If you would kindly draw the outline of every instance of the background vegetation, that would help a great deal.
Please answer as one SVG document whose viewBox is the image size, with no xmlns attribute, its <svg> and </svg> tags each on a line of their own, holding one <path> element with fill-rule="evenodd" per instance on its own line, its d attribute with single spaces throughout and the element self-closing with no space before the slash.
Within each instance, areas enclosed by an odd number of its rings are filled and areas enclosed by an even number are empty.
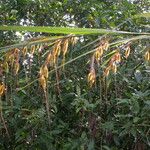
<svg viewBox="0 0 150 150">
<path fill-rule="evenodd" d="M 150 69 L 149 65 L 150 57 L 150 49 L 149 44 L 150 40 L 149 11 L 150 2 L 147 0 L 86 0 L 0 0 L 0 48 L 1 52 L 0 63 L 0 122 L 0 150 L 22 150 L 26 149 L 41 150 L 141 150 L 148 150 L 150 147 L 150 79 Z M 62 27 L 79 27 L 74 29 Z M 44 26 L 40 28 L 36 26 Z"/>
</svg>

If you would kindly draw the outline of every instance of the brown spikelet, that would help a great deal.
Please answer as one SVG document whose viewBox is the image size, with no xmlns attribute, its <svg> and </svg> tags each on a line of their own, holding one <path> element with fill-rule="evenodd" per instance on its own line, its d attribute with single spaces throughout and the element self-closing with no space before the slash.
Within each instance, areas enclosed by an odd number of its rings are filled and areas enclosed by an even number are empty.
<svg viewBox="0 0 150 150">
<path fill-rule="evenodd" d="M 147 51 L 144 56 L 146 61 L 150 61 L 150 51 Z"/>
<path fill-rule="evenodd" d="M 12 51 L 8 51 L 5 56 L 5 61 L 10 61 L 12 55 Z"/>
<path fill-rule="evenodd" d="M 45 78 L 48 79 L 48 73 L 49 75 L 48 71 L 48 68 L 46 64 L 43 68 L 43 73 Z"/>
<path fill-rule="evenodd" d="M 8 62 L 5 61 L 3 64 L 3 67 L 6 73 L 10 72 L 9 71 L 9 67 Z"/>
<path fill-rule="evenodd" d="M 31 50 L 31 54 L 34 54 L 35 50 L 35 45 L 32 45 L 31 48 L 30 52 Z"/>
<path fill-rule="evenodd" d="M 46 80 L 44 76 L 45 75 L 41 75 L 39 79 L 39 82 L 42 87 L 45 92 L 46 90 Z"/>
<path fill-rule="evenodd" d="M 109 75 L 111 67 L 109 65 L 104 71 L 104 76 L 107 77 Z"/>
<path fill-rule="evenodd" d="M 5 86 L 2 82 L 0 85 L 0 95 L 1 97 L 4 93 L 5 89 Z"/>
<path fill-rule="evenodd" d="M 99 47 L 98 47 L 94 54 L 95 56 L 96 61 L 99 61 L 101 57 L 103 54 L 103 50 L 101 46 Z"/>
<path fill-rule="evenodd" d="M 114 62 L 112 66 L 111 69 L 112 67 L 112 72 L 116 74 L 117 70 L 117 66 Z"/>
<path fill-rule="evenodd" d="M 120 61 L 121 63 L 121 56 L 119 52 L 117 52 L 114 56 L 114 61 L 119 63 Z"/>
<path fill-rule="evenodd" d="M 23 57 L 24 56 L 26 56 L 28 49 L 27 51 L 27 46 L 25 46 L 22 50 Z"/>
<path fill-rule="evenodd" d="M 125 58 L 129 58 L 128 57 L 130 54 L 130 47 L 126 47 L 128 48 L 125 50 Z"/>
<path fill-rule="evenodd" d="M 17 55 L 18 55 L 20 50 L 17 48 L 14 49 L 14 54 Z"/>
<path fill-rule="evenodd" d="M 65 41 L 63 42 L 62 53 L 63 51 L 63 56 L 65 56 L 67 52 L 69 43 L 67 38 L 66 40 L 65 38 Z"/>
<path fill-rule="evenodd" d="M 102 48 L 106 51 L 107 51 L 109 47 L 109 43 L 106 39 L 105 42 Z"/>
<path fill-rule="evenodd" d="M 56 57 L 60 55 L 60 50 L 61 46 L 60 48 L 61 42 L 61 40 L 58 40 L 55 44 L 53 48 L 53 52 Z"/>
<path fill-rule="evenodd" d="M 17 75 L 20 67 L 20 65 L 17 61 L 14 65 L 14 71 L 15 75 Z"/>
<path fill-rule="evenodd" d="M 96 79 L 95 69 L 91 69 L 88 75 L 88 82 L 90 86 L 91 88 L 94 83 L 95 83 Z"/>
<path fill-rule="evenodd" d="M 40 76 L 44 76 L 47 80 L 48 76 L 49 72 L 48 74 L 48 69 L 47 65 L 43 65 L 40 69 L 40 73 L 39 71 Z"/>
<path fill-rule="evenodd" d="M 94 56 L 93 54 L 91 61 L 90 67 L 90 71 L 88 75 L 88 82 L 90 86 L 91 87 L 92 87 L 96 80 L 96 75 L 94 65 Z"/>
<path fill-rule="evenodd" d="M 50 64 L 52 60 L 52 56 L 51 52 L 49 52 L 46 59 L 46 64 Z"/>
<path fill-rule="evenodd" d="M 56 64 L 58 56 L 60 55 L 60 50 L 61 46 L 60 48 L 61 42 L 61 40 L 58 40 L 53 47 L 52 53 L 53 63 L 54 64 Z"/>
<path fill-rule="evenodd" d="M 77 37 L 73 36 L 70 38 L 70 42 L 73 46 L 77 43 L 78 39 Z"/>
</svg>

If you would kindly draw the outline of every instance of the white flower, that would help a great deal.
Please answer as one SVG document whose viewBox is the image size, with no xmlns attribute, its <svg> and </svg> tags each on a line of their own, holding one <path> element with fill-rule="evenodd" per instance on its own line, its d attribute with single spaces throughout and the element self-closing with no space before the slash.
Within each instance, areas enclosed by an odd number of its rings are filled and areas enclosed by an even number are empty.
<svg viewBox="0 0 150 150">
<path fill-rule="evenodd" d="M 28 64 L 27 60 L 24 60 L 22 64 L 24 66 Z"/>
</svg>

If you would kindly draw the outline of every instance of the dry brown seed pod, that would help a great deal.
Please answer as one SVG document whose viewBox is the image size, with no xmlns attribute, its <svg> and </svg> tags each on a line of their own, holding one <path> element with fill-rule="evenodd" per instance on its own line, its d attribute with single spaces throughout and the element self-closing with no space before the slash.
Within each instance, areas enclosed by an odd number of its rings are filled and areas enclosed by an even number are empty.
<svg viewBox="0 0 150 150">
<path fill-rule="evenodd" d="M 150 51 L 147 51 L 144 56 L 146 61 L 150 61 Z"/>
<path fill-rule="evenodd" d="M 43 68 L 44 77 L 47 79 L 48 77 L 49 72 L 48 74 L 48 68 L 46 64 Z"/>
<path fill-rule="evenodd" d="M 31 48 L 31 54 L 34 54 L 35 50 L 35 45 L 32 45 Z"/>
<path fill-rule="evenodd" d="M 48 76 L 49 72 L 48 74 L 48 69 L 47 65 L 43 65 L 40 69 L 40 73 L 39 71 L 40 76 L 44 76 L 47 80 Z"/>
<path fill-rule="evenodd" d="M 58 40 L 55 44 L 53 48 L 53 51 L 54 55 L 59 56 L 60 52 L 60 46 L 62 41 L 60 40 Z"/>
<path fill-rule="evenodd" d="M 106 52 L 108 50 L 109 46 L 109 42 L 107 41 L 106 40 L 103 46 L 103 48 Z"/>
<path fill-rule="evenodd" d="M 22 53 L 24 57 L 26 55 L 28 50 L 27 51 L 27 46 L 26 46 L 22 49 Z"/>
<path fill-rule="evenodd" d="M 88 82 L 90 86 L 91 88 L 94 83 L 95 83 L 96 79 L 95 69 L 91 69 L 89 74 L 88 75 Z"/>
<path fill-rule="evenodd" d="M 15 75 L 17 75 L 20 67 L 20 65 L 17 61 L 14 65 L 14 71 Z"/>
<path fill-rule="evenodd" d="M 5 86 L 2 82 L 2 84 L 0 84 L 0 96 L 2 96 L 5 90 Z"/>
<path fill-rule="evenodd" d="M 116 73 L 117 71 L 117 65 L 114 63 L 113 62 L 112 69 L 113 73 Z"/>
<path fill-rule="evenodd" d="M 73 36 L 70 38 L 70 41 L 73 46 L 77 43 L 78 39 L 77 37 Z"/>
<path fill-rule="evenodd" d="M 17 55 L 19 54 L 20 50 L 17 48 L 14 49 L 14 54 Z"/>
<path fill-rule="evenodd" d="M 9 71 L 9 66 L 7 62 L 5 61 L 3 65 L 3 67 L 6 73 L 10 72 Z"/>
<path fill-rule="evenodd" d="M 128 57 L 130 54 L 130 49 L 131 51 L 130 47 L 126 47 L 128 48 L 125 50 L 125 58 L 129 58 Z"/>
<path fill-rule="evenodd" d="M 116 62 L 121 62 L 121 56 L 119 52 L 117 52 L 114 56 L 115 63 Z"/>
<path fill-rule="evenodd" d="M 67 52 L 69 43 L 67 38 L 66 40 L 65 38 L 65 40 L 63 44 L 62 50 L 64 57 Z"/>
<path fill-rule="evenodd" d="M 107 77 L 109 75 L 111 67 L 109 66 L 105 69 L 104 74 L 104 76 Z"/>
<path fill-rule="evenodd" d="M 39 82 L 45 92 L 46 89 L 46 80 L 44 76 L 45 75 L 41 75 L 39 79 Z"/>
<path fill-rule="evenodd" d="M 49 52 L 46 59 L 46 64 L 50 64 L 51 60 L 52 60 L 52 56 L 51 52 Z"/>
</svg>

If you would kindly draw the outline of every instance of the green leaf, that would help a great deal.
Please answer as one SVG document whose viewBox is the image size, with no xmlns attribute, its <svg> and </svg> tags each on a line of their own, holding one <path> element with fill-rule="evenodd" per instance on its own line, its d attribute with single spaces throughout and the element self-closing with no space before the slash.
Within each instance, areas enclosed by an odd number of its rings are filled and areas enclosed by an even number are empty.
<svg viewBox="0 0 150 150">
<path fill-rule="evenodd" d="M 134 15 L 133 18 L 137 18 L 141 17 L 150 18 L 150 11 L 149 13 L 145 13 Z"/>
<path fill-rule="evenodd" d="M 21 31 L 38 32 L 48 33 L 63 34 L 72 34 L 81 35 L 98 34 L 127 34 L 134 35 L 132 34 L 139 35 L 137 34 L 144 35 L 150 35 L 150 33 L 146 33 L 130 32 L 122 31 L 112 30 L 102 29 L 86 28 L 77 28 L 61 27 L 54 27 L 48 26 L 50 27 L 34 26 L 0 26 L 0 30 L 7 31 Z"/>
</svg>

